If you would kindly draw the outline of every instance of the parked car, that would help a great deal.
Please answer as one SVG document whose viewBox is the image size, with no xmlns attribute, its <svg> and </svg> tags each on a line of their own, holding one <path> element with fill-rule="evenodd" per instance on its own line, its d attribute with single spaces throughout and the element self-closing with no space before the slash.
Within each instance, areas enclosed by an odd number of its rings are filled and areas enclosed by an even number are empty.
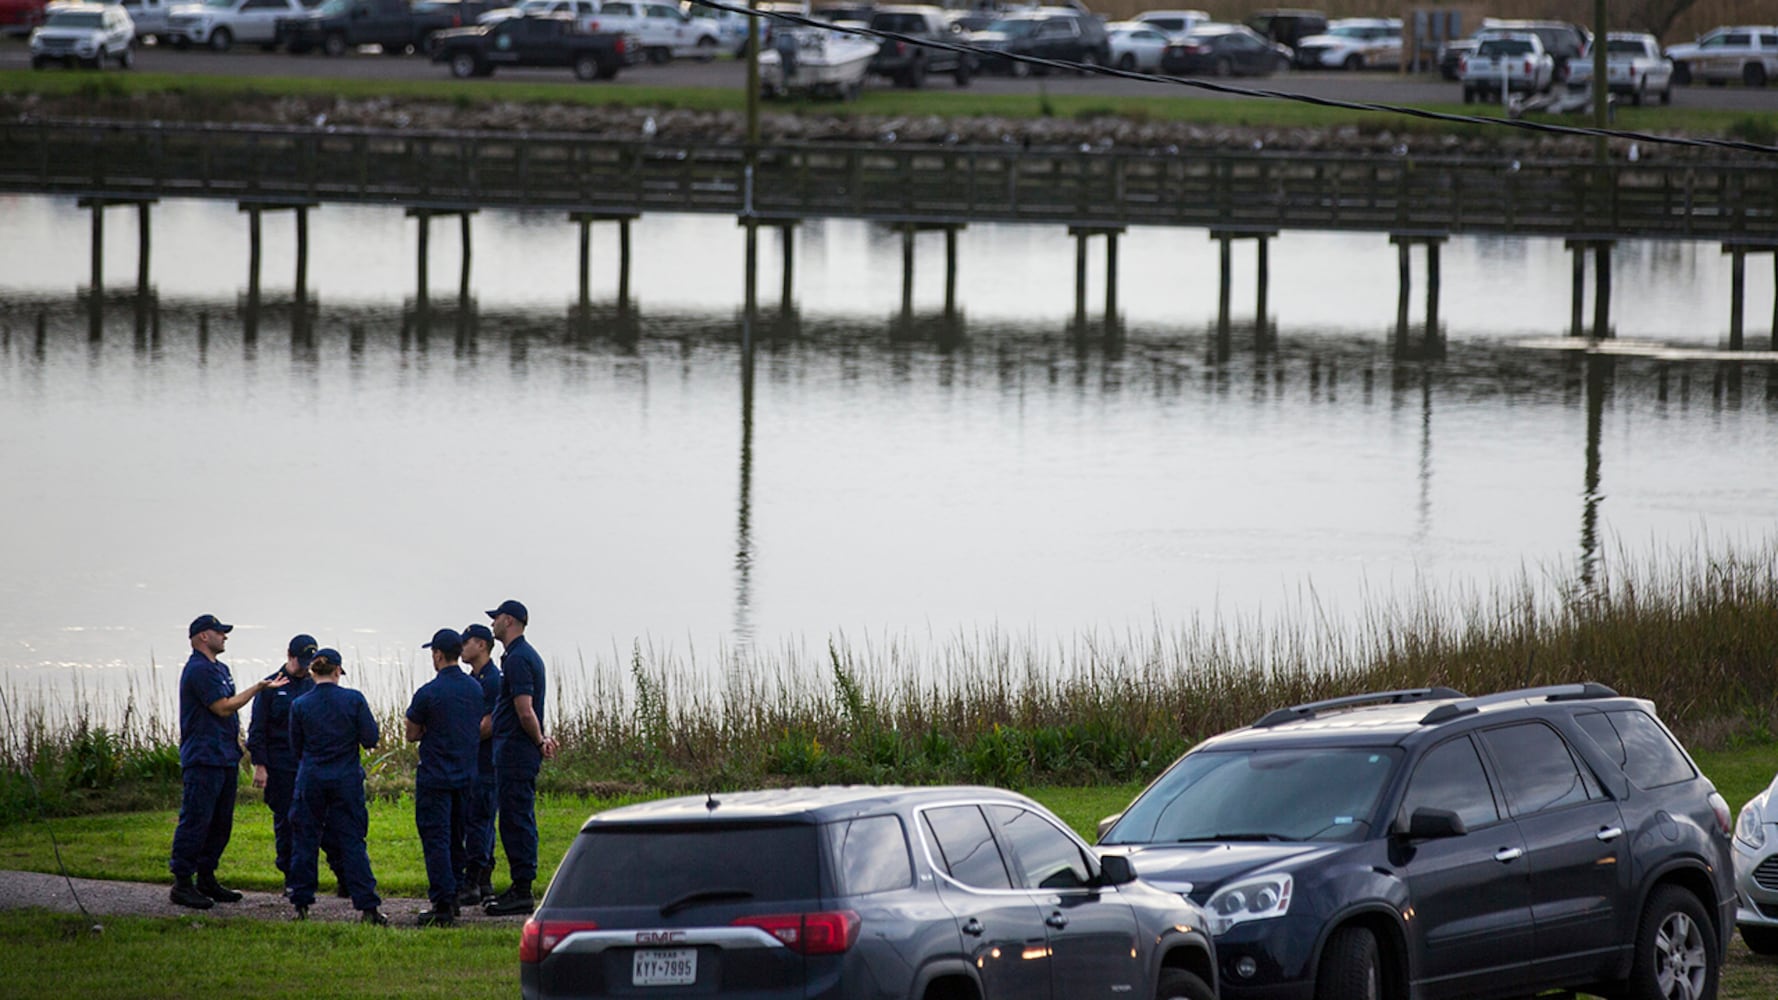
<svg viewBox="0 0 1778 1000">
<path fill-rule="evenodd" d="M 1158 71 L 1161 67 L 1162 54 L 1170 43 L 1170 36 L 1165 32 L 1140 21 L 1114 22 L 1106 26 L 1111 64 L 1122 70 Z"/>
<path fill-rule="evenodd" d="M 39 69 L 53 61 L 69 68 L 76 64 L 97 70 L 112 60 L 125 69 L 133 65 L 134 26 L 128 14 L 120 5 L 93 3 L 63 3 L 50 10 L 43 23 L 31 32 L 28 42 L 32 69 Z"/>
<path fill-rule="evenodd" d="M 1673 61 L 1675 82 L 1685 85 L 1696 79 L 1718 86 L 1736 79 L 1751 87 L 1764 87 L 1768 81 L 1778 77 L 1778 26 L 1739 26 L 1717 28 L 1701 37 L 1694 43 L 1675 45 L 1668 48 L 1665 54 Z"/>
<path fill-rule="evenodd" d="M 1478 42 L 1487 38 L 1519 34 L 1532 34 L 1538 37 L 1543 48 L 1551 57 L 1554 63 L 1554 80 L 1561 83 L 1566 80 L 1572 64 L 1590 45 L 1591 35 L 1585 28 L 1570 22 L 1559 21 L 1489 19 L 1475 37 Z"/>
<path fill-rule="evenodd" d="M 521 990 L 527 1000 L 663 993 L 766 998 L 981 998 L 985 1000 L 1113 996 L 1167 1000 L 1214 1000 L 1216 970 L 1207 916 L 1197 905 L 1137 880 L 1127 857 L 1104 861 L 1043 807 L 1016 793 L 976 787 L 883 788 L 850 786 L 747 792 L 670 799 L 597 813 L 583 825 L 520 939 Z"/>
<path fill-rule="evenodd" d="M 9 36 L 24 37 L 44 20 L 45 0 L 0 0 L 0 33 Z"/>
<path fill-rule="evenodd" d="M 716 30 L 721 50 L 731 52 L 738 52 L 744 49 L 748 35 L 748 24 L 751 18 L 731 11 L 717 9 L 687 2 L 682 5 L 688 15 L 693 18 L 709 22 Z"/>
<path fill-rule="evenodd" d="M 1460 73 L 1464 103 L 1473 103 L 1477 100 L 1504 100 L 1509 93 L 1542 93 L 1550 89 L 1555 77 L 1555 60 L 1545 51 L 1537 34 L 1496 34 L 1481 39 L 1475 52 L 1462 58 Z"/>
<path fill-rule="evenodd" d="M 138 42 L 149 38 L 158 43 L 165 40 L 168 16 L 173 4 L 172 0 L 121 0 L 121 6 L 130 16 Z"/>
<path fill-rule="evenodd" d="M 592 19 L 598 12 L 599 6 L 596 0 L 521 0 L 516 5 L 497 7 L 487 10 L 476 17 L 475 24 L 490 25 L 513 17 L 536 16 L 569 15 L 583 28 L 589 25 Z"/>
<path fill-rule="evenodd" d="M 435 34 L 431 61 L 445 63 L 455 78 L 490 77 L 498 67 L 568 67 L 581 80 L 612 79 L 636 58 L 636 50 L 627 37 L 618 33 L 581 31 L 569 13 L 506 18 L 492 24 L 445 30 Z"/>
<path fill-rule="evenodd" d="M 1151 10 L 1138 13 L 1132 19 L 1173 36 L 1180 36 L 1190 32 L 1195 26 L 1212 22 L 1213 18 L 1207 11 L 1195 10 Z"/>
<path fill-rule="evenodd" d="M 1772 784 L 1745 805 L 1738 814 L 1734 839 L 1734 865 L 1738 903 L 1735 920 L 1742 938 L 1752 952 L 1763 955 L 1778 955 L 1778 793 L 1778 777 Z"/>
<path fill-rule="evenodd" d="M 1302 38 L 1294 48 L 1297 66 L 1308 69 L 1334 69 L 1357 70 L 1399 67 L 1402 56 L 1402 21 L 1398 18 L 1345 18 L 1330 22 L 1325 33 Z"/>
<path fill-rule="evenodd" d="M 869 64 L 869 74 L 890 78 L 899 86 L 917 89 L 932 75 L 949 75 L 959 87 L 969 86 L 974 69 L 974 59 L 966 53 L 947 48 L 932 48 L 897 39 L 884 39 Z M 927 5 L 897 5 L 877 8 L 866 23 L 873 29 L 930 41 L 953 42 L 961 40 L 941 8 Z"/>
<path fill-rule="evenodd" d="M 1284 708 L 1195 746 L 1101 829 L 1100 852 L 1126 851 L 1146 882 L 1174 889 L 1211 912 L 1225 1000 L 1286 997 L 1441 998 L 1529 996 L 1551 989 L 1640 998 L 1713 997 L 1736 916 L 1729 807 L 1645 700 L 1623 697 L 1598 684 L 1568 684 L 1470 698 L 1446 687 L 1380 692 Z"/>
<path fill-rule="evenodd" d="M 1083 15 L 1071 9 L 1050 7 L 1008 15 L 996 21 L 987 29 L 969 36 L 972 42 L 991 53 L 980 56 L 980 67 L 985 71 L 1007 73 L 1019 78 L 1047 69 L 1017 60 L 1004 58 L 1002 54 L 1020 55 L 1068 62 L 1105 65 L 1110 62 L 1110 50 L 1103 23 L 1093 17 Z"/>
<path fill-rule="evenodd" d="M 1245 21 L 1246 25 L 1273 42 L 1295 48 L 1304 38 L 1325 33 L 1328 27 L 1328 18 L 1324 12 L 1304 9 L 1269 9 L 1256 12 Z"/>
<path fill-rule="evenodd" d="M 282 18 L 298 17 L 315 4 L 292 0 L 204 0 L 204 3 L 176 5 L 168 12 L 166 36 L 177 49 L 203 44 L 218 52 L 226 51 L 236 42 L 256 44 L 268 50 L 276 47 L 277 22 Z"/>
<path fill-rule="evenodd" d="M 410 6 L 407 0 L 326 0 L 318 8 L 295 17 L 279 19 L 275 39 L 292 54 L 302 54 L 318 49 L 330 57 L 337 57 L 362 45 L 373 44 L 380 46 L 385 53 L 430 52 L 434 33 L 452 27 L 455 14 L 417 5 Z"/>
<path fill-rule="evenodd" d="M 1270 74 L 1289 70 L 1291 63 L 1291 51 L 1286 47 L 1269 41 L 1244 25 L 1214 23 L 1200 26 L 1183 38 L 1173 40 L 1163 52 L 1161 67 L 1163 72 L 1177 75 L 1248 76 Z"/>
<path fill-rule="evenodd" d="M 1672 63 L 1662 53 L 1658 42 L 1652 34 L 1631 32 L 1610 32 L 1606 39 L 1607 85 L 1609 93 L 1627 96 L 1639 107 L 1654 95 L 1664 104 L 1670 103 L 1672 94 Z M 1567 83 L 1570 90 L 1585 90 L 1590 88 L 1593 78 L 1593 55 L 1590 49 L 1571 61 Z"/>
<path fill-rule="evenodd" d="M 598 5 L 596 15 L 586 25 L 586 30 L 623 33 L 639 40 L 644 58 L 658 64 L 665 64 L 675 57 L 691 57 L 707 60 L 715 57 L 721 46 L 720 31 L 707 20 L 693 18 L 676 4 L 651 0 L 612 0 Z"/>
</svg>

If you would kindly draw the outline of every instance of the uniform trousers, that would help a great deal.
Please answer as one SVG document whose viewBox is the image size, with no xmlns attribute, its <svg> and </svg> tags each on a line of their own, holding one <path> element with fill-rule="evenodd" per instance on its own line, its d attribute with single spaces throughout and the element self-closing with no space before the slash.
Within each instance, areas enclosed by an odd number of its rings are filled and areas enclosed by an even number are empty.
<svg viewBox="0 0 1778 1000">
<path fill-rule="evenodd" d="M 507 859 L 511 881 L 515 883 L 530 883 L 536 878 L 538 853 L 538 830 L 535 817 L 535 790 L 538 766 L 496 767 L 499 837 Z"/>
<path fill-rule="evenodd" d="M 467 863 L 464 841 L 465 822 L 471 785 L 466 784 L 458 787 L 417 786 L 415 790 L 415 822 L 422 848 L 429 886 L 428 895 L 435 907 L 452 908 L 458 888 L 456 875 Z"/>
<path fill-rule="evenodd" d="M 231 837 L 239 768 L 195 765 L 183 769 L 181 808 L 172 844 L 169 868 L 176 877 L 213 874 Z"/>
<path fill-rule="evenodd" d="M 317 779 L 299 774 L 291 804 L 292 848 L 287 884 L 292 905 L 307 907 L 313 903 L 318 880 L 318 864 L 321 845 L 328 842 L 337 851 L 330 858 L 338 863 L 339 878 L 358 910 L 372 910 L 381 905 L 366 849 L 368 818 L 361 776 L 333 779 Z"/>
<path fill-rule="evenodd" d="M 479 773 L 469 791 L 465 823 L 465 852 L 467 856 L 467 867 L 491 873 L 495 865 L 494 856 L 495 834 L 494 826 L 497 809 L 497 780 L 492 769 Z"/>
</svg>

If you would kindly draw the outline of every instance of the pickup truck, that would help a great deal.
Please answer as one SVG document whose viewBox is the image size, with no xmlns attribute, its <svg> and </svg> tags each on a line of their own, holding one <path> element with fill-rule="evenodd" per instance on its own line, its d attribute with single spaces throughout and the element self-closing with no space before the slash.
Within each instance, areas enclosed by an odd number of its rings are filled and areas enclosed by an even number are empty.
<svg viewBox="0 0 1778 1000">
<path fill-rule="evenodd" d="M 1649 97 L 1658 96 L 1663 104 L 1671 103 L 1673 76 L 1673 65 L 1662 53 L 1659 43 L 1652 34 L 1627 32 L 1611 32 L 1606 39 L 1606 80 L 1609 94 L 1628 96 L 1635 105 L 1643 105 Z M 1570 70 L 1567 85 L 1571 91 L 1590 90 L 1593 76 L 1593 55 L 1590 50 L 1570 62 Z"/>
<path fill-rule="evenodd" d="M 1462 58 L 1460 70 L 1464 103 L 1474 103 L 1479 99 L 1505 99 L 1508 92 L 1541 93 L 1551 88 L 1554 78 L 1554 59 L 1545 50 L 1537 35 L 1526 33 L 1488 36 L 1480 41 L 1475 52 Z"/>
<path fill-rule="evenodd" d="M 640 54 L 653 63 L 666 64 L 675 56 L 693 56 L 703 59 L 713 58 L 720 47 L 720 28 L 708 19 L 692 17 L 674 4 L 651 0 L 522 0 L 515 6 L 491 10 L 477 18 L 480 24 L 491 24 L 512 17 L 545 14 L 571 14 L 582 30 L 621 33 L 635 38 L 640 46 Z"/>
<path fill-rule="evenodd" d="M 1778 77 L 1778 26 L 1733 26 L 1716 28 L 1694 42 L 1670 46 L 1665 53 L 1674 63 L 1675 82 L 1687 86 L 1696 79 L 1716 87 L 1737 79 L 1749 87 L 1764 87 L 1768 81 Z"/>
<path fill-rule="evenodd" d="M 235 42 L 258 44 L 267 51 L 277 48 L 277 20 L 301 16 L 311 5 L 301 0 L 206 0 L 200 3 L 181 4 L 169 10 L 165 37 L 177 48 L 183 49 L 193 45 L 207 46 L 217 52 L 227 51 Z"/>
<path fill-rule="evenodd" d="M 435 32 L 451 27 L 453 18 L 448 14 L 430 13 L 409 6 L 406 0 L 327 0 L 318 8 L 300 16 L 281 18 L 277 23 L 277 39 L 292 54 L 302 54 L 318 48 L 328 56 L 339 56 L 361 45 L 377 44 L 387 53 L 398 54 L 410 51 L 428 51 Z"/>
<path fill-rule="evenodd" d="M 571 67 L 579 80 L 612 79 L 636 54 L 630 38 L 618 33 L 579 31 L 572 15 L 553 15 L 510 17 L 492 24 L 439 31 L 433 36 L 432 61 L 446 63 L 455 78 L 490 77 L 498 67 Z"/>
</svg>

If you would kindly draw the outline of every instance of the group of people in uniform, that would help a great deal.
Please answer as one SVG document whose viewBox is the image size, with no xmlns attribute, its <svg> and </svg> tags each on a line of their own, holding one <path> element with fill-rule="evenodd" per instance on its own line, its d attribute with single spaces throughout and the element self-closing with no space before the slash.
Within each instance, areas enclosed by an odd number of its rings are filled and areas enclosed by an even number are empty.
<svg viewBox="0 0 1778 1000">
<path fill-rule="evenodd" d="M 171 849 L 172 903 L 201 910 L 243 898 L 219 882 L 215 873 L 231 835 L 242 748 L 239 711 L 253 706 L 245 748 L 273 819 L 276 863 L 297 919 L 306 919 L 318 886 L 319 857 L 324 852 L 340 886 L 366 923 L 387 924 L 366 848 L 368 825 L 360 751 L 378 746 L 383 734 L 363 694 L 340 684 L 345 671 L 340 653 L 301 633 L 289 640 L 284 667 L 240 692 L 221 658 L 231 626 L 206 613 L 188 626 L 192 651 L 180 679 L 180 754 L 183 786 L 180 814 Z M 464 907 L 481 906 L 489 916 L 531 913 L 538 847 L 534 789 L 542 761 L 554 756 L 557 744 L 544 733 L 546 682 L 544 663 L 525 637 L 529 611 L 514 599 L 487 613 L 491 623 L 437 631 L 427 643 L 435 676 L 415 692 L 404 715 L 404 736 L 420 750 L 414 793 L 415 819 L 428 879 L 428 907 L 417 915 L 420 926 L 451 925 Z M 496 829 L 507 860 L 511 885 L 498 895 L 492 889 Z M 499 665 L 492 662 L 495 642 L 503 648 Z"/>
</svg>

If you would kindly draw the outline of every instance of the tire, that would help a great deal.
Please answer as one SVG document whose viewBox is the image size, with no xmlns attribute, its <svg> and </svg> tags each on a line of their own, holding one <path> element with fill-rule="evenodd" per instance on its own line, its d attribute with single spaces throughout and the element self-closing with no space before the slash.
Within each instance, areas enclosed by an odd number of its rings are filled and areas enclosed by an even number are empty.
<svg viewBox="0 0 1778 1000">
<path fill-rule="evenodd" d="M 1742 81 L 1746 86 L 1754 88 L 1762 88 L 1766 86 L 1767 76 L 1764 66 L 1759 63 L 1750 63 L 1744 66 L 1742 74 Z"/>
<path fill-rule="evenodd" d="M 1688 64 L 1682 61 L 1674 62 L 1672 73 L 1672 82 L 1679 85 L 1690 85 L 1692 81 L 1692 75 Z"/>
<path fill-rule="evenodd" d="M 417 52 L 430 57 L 436 47 L 436 33 L 432 31 L 427 31 L 419 37 L 418 41 L 415 47 Z"/>
<path fill-rule="evenodd" d="M 474 54 L 469 52 L 458 52 L 451 55 L 448 61 L 450 73 L 454 77 L 460 79 L 467 79 L 479 75 L 479 66 L 478 61 Z"/>
<path fill-rule="evenodd" d="M 1323 952 L 1315 983 L 1315 1000 L 1382 1000 L 1382 977 L 1379 951 L 1374 935 L 1364 927 L 1348 926 L 1339 929 L 1330 937 Z"/>
<path fill-rule="evenodd" d="M 1022 79 L 1028 78 L 1032 73 L 1033 67 L 1028 63 L 1016 60 L 1009 63 L 1009 71 L 1011 76 L 1015 78 Z"/>
<path fill-rule="evenodd" d="M 718 41 L 710 36 L 704 36 L 699 38 L 695 45 L 696 51 L 696 59 L 701 62 L 709 62 L 715 59 Z"/>
<path fill-rule="evenodd" d="M 1778 955 L 1778 928 L 1742 926 L 1738 928 L 1743 940 L 1751 951 L 1760 955 Z"/>
<path fill-rule="evenodd" d="M 1714 937 L 1706 910 L 1693 894 L 1677 886 L 1661 885 L 1649 897 L 1638 926 L 1630 977 L 1613 992 L 1629 1000 L 1713 1000 L 1717 993 L 1721 959 L 1715 950 Z"/>
<path fill-rule="evenodd" d="M 672 58 L 671 50 L 664 47 L 653 47 L 646 50 L 646 60 L 653 65 L 665 65 L 671 62 Z"/>
<path fill-rule="evenodd" d="M 133 50 L 127 46 L 123 51 L 118 54 L 117 59 L 120 68 L 127 69 L 133 68 L 134 62 Z"/>
<path fill-rule="evenodd" d="M 955 85 L 959 88 L 965 88 L 969 86 L 972 79 L 972 70 L 969 57 L 965 55 L 959 57 L 959 63 L 953 75 Z"/>
<path fill-rule="evenodd" d="M 348 48 L 345 37 L 341 32 L 331 32 L 324 37 L 322 44 L 322 51 L 326 56 L 336 58 L 345 54 Z"/>
<path fill-rule="evenodd" d="M 1156 1000 L 1215 1000 L 1215 994 L 1196 974 L 1180 969 L 1168 968 L 1162 970 L 1155 994 Z"/>
<path fill-rule="evenodd" d="M 231 47 L 233 42 L 232 33 L 226 28 L 217 28 L 210 34 L 207 44 L 212 51 L 220 53 L 228 51 Z"/>
<path fill-rule="evenodd" d="M 926 75 L 926 66 L 923 59 L 916 57 L 903 74 L 902 85 L 908 89 L 921 89 L 924 83 Z"/>
<path fill-rule="evenodd" d="M 1134 71 L 1136 68 L 1136 60 L 1133 54 L 1129 53 L 1125 53 L 1118 58 L 1116 65 L 1117 68 L 1124 71 Z"/>
<path fill-rule="evenodd" d="M 1631 99 L 1634 106 L 1640 107 L 1646 104 L 1647 91 L 1646 79 L 1638 84 L 1637 88 L 1633 93 Z"/>
<path fill-rule="evenodd" d="M 583 81 L 590 81 L 597 78 L 599 69 L 598 62 L 592 54 L 584 54 L 577 57 L 573 64 L 573 71 L 576 78 Z"/>
<path fill-rule="evenodd" d="M 1350 72 L 1361 71 L 1364 67 L 1364 62 L 1361 56 L 1355 54 L 1347 56 L 1342 65 L 1342 68 Z"/>
<path fill-rule="evenodd" d="M 1231 61 L 1225 57 L 1221 57 L 1215 61 L 1212 72 L 1215 77 L 1229 77 L 1233 75 L 1233 66 Z"/>
</svg>

